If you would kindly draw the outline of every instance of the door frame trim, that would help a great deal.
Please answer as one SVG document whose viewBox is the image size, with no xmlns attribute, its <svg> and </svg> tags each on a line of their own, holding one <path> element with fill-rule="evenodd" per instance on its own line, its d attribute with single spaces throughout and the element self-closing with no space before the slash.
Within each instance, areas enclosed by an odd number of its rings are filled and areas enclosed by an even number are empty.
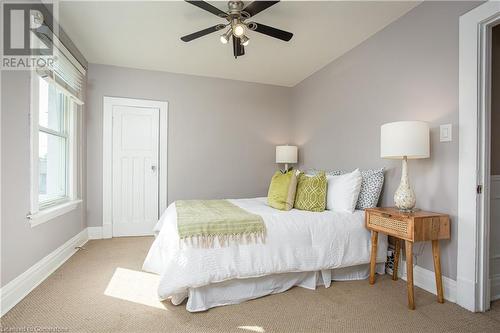
<svg viewBox="0 0 500 333">
<path fill-rule="evenodd" d="M 488 38 L 490 34 L 491 27 L 500 21 L 500 2 L 490 1 L 479 6 L 460 17 L 459 32 L 459 158 L 457 239 L 457 304 L 471 311 L 486 311 L 489 307 L 488 281 L 489 233 L 489 121 L 489 63 L 490 59 Z M 482 194 L 475 191 L 479 184 L 483 187 Z"/>
<path fill-rule="evenodd" d="M 159 201 L 158 205 L 159 211 L 159 217 L 167 207 L 168 199 L 168 154 L 168 101 L 163 101 L 117 97 L 103 96 L 103 169 L 102 198 L 103 212 L 102 221 L 103 225 L 102 232 L 102 238 L 112 238 L 112 157 L 112 133 L 113 135 L 112 127 L 113 123 L 112 118 L 113 110 L 112 105 L 118 105 L 131 106 L 147 108 L 158 108 L 160 112 L 159 137 L 159 164 L 158 169 L 159 175 L 158 179 L 159 183 L 158 192 L 159 190 Z"/>
</svg>

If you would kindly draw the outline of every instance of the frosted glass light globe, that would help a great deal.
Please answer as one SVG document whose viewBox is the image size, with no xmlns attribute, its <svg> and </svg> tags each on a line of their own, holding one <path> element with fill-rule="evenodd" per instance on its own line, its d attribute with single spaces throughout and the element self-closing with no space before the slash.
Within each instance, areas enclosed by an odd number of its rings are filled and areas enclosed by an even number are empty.
<svg viewBox="0 0 500 333">
<path fill-rule="evenodd" d="M 245 32 L 245 29 L 243 25 L 241 24 L 237 24 L 233 26 L 233 32 L 234 36 L 239 37 L 243 36 Z"/>
<path fill-rule="evenodd" d="M 231 37 L 232 31 L 232 29 L 228 29 L 227 31 L 220 36 L 220 40 L 222 44 L 227 44 L 229 41 Z"/>
<path fill-rule="evenodd" d="M 249 42 L 250 39 L 246 36 L 245 35 L 241 36 L 241 45 L 246 46 L 248 46 Z"/>
</svg>

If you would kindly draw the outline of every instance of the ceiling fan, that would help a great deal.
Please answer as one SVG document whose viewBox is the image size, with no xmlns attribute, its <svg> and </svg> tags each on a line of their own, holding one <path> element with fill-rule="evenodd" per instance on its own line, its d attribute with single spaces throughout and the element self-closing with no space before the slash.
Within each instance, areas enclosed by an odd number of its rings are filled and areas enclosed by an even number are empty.
<svg viewBox="0 0 500 333">
<path fill-rule="evenodd" d="M 181 41 L 188 42 L 228 27 L 230 28 L 221 35 L 220 40 L 223 44 L 227 44 L 232 36 L 233 49 L 234 57 L 236 58 L 245 54 L 245 48 L 249 43 L 249 38 L 246 31 L 254 31 L 288 42 L 292 38 L 293 34 L 289 32 L 251 21 L 246 21 L 264 10 L 279 2 L 280 1 L 253 1 L 245 7 L 243 1 L 228 1 L 228 11 L 225 12 L 204 1 L 186 1 L 187 2 L 198 7 L 228 21 L 227 22 L 210 27 L 185 36 L 181 37 Z"/>
</svg>

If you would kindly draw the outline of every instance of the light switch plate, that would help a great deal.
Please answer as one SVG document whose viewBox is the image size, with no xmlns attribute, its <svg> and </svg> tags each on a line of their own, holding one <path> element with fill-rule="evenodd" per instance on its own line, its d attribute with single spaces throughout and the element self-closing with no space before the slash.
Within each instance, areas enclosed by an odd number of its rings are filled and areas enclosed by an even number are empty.
<svg viewBox="0 0 500 333">
<path fill-rule="evenodd" d="M 451 142 L 452 140 L 452 124 L 446 124 L 444 125 L 440 125 L 440 142 Z"/>
</svg>

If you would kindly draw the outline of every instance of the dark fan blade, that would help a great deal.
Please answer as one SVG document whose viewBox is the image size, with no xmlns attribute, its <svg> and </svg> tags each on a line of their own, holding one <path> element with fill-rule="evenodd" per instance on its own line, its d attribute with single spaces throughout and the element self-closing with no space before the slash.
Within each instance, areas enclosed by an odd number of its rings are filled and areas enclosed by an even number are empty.
<svg viewBox="0 0 500 333">
<path fill-rule="evenodd" d="M 220 17 L 226 17 L 227 15 L 228 14 L 224 12 L 208 3 L 204 1 L 196 0 L 198 1 L 189 1 L 185 0 L 186 2 L 198 7 L 202 9 L 212 13 Z"/>
<path fill-rule="evenodd" d="M 246 12 L 252 16 L 253 16 L 266 9 L 275 4 L 279 2 L 280 1 L 254 1 L 242 10 Z"/>
<path fill-rule="evenodd" d="M 206 35 L 214 32 L 220 30 L 221 25 L 220 24 L 215 26 L 207 28 L 191 34 L 181 37 L 181 40 L 185 42 L 188 42 L 195 39 L 202 37 Z"/>
<path fill-rule="evenodd" d="M 255 31 L 284 41 L 290 41 L 290 40 L 293 36 L 293 34 L 289 32 L 285 31 L 275 28 L 258 23 L 255 23 L 256 27 Z"/>
<path fill-rule="evenodd" d="M 233 36 L 233 49 L 234 57 L 236 58 L 245 54 L 244 47 L 245 46 L 241 45 L 241 39 Z"/>
</svg>

